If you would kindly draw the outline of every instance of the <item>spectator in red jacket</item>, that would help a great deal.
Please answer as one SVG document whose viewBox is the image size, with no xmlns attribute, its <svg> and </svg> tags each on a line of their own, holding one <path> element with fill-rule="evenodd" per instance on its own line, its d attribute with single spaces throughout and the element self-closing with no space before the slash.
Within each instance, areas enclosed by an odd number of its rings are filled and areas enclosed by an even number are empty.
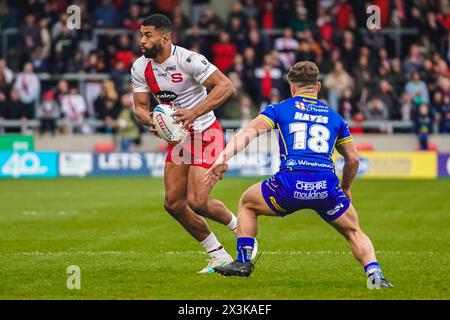
<svg viewBox="0 0 450 320">
<path fill-rule="evenodd" d="M 220 71 L 224 72 L 233 64 L 233 60 L 237 52 L 237 48 L 234 44 L 230 42 L 230 37 L 228 33 L 222 32 L 219 36 L 218 42 L 213 44 L 212 50 L 213 52 L 213 62 L 217 67 Z"/>
<path fill-rule="evenodd" d="M 275 25 L 275 21 L 274 6 L 272 2 L 270 1 L 266 1 L 263 8 L 261 18 L 261 24 L 264 29 L 267 30 L 273 29 Z"/>
<path fill-rule="evenodd" d="M 133 61 L 134 57 L 134 53 L 131 49 L 131 45 L 129 37 L 124 34 L 120 36 L 117 51 L 115 55 L 115 62 L 119 61 L 123 63 L 126 69 L 128 69 L 131 65 Z"/>
<path fill-rule="evenodd" d="M 326 51 L 330 51 L 333 46 L 334 27 L 332 23 L 332 20 L 329 14 L 327 14 L 327 10 L 322 9 L 320 10 L 319 11 L 319 16 L 316 22 L 316 24 L 318 28 L 322 46 Z"/>
<path fill-rule="evenodd" d="M 259 68 L 255 68 L 255 75 L 256 81 L 258 85 L 258 96 L 259 104 L 270 103 L 272 93 L 272 89 L 276 89 L 280 90 L 282 86 L 283 82 L 283 77 L 282 70 L 276 66 L 276 62 L 272 54 L 266 54 L 264 57 L 264 61 L 263 65 Z"/>
<path fill-rule="evenodd" d="M 445 13 L 442 13 L 442 12 L 437 15 L 437 19 L 442 26 L 448 31 L 450 31 L 450 10 Z"/>
<path fill-rule="evenodd" d="M 340 30 L 344 30 L 348 28 L 349 28 L 349 23 L 351 19 L 352 12 L 352 8 L 350 4 L 345 0 L 340 0 L 339 4 L 338 5 L 335 10 L 336 16 L 336 28 Z"/>
</svg>

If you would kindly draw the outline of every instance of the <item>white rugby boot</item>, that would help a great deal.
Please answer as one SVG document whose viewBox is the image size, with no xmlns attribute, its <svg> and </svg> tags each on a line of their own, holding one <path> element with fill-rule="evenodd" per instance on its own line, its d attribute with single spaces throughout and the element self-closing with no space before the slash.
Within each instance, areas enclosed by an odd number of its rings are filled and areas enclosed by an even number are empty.
<svg viewBox="0 0 450 320">
<path fill-rule="evenodd" d="M 228 253 L 227 256 L 224 258 L 210 257 L 212 258 L 208 259 L 208 265 L 204 268 L 196 273 L 200 274 L 202 274 L 215 273 L 214 268 L 217 267 L 226 265 L 234 261 L 233 260 L 233 259 Z"/>
</svg>

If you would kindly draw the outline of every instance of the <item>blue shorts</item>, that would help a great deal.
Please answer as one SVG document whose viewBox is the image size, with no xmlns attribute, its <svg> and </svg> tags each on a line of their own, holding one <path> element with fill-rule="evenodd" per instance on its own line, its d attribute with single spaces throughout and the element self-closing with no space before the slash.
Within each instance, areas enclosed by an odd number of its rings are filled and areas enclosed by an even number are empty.
<svg viewBox="0 0 450 320">
<path fill-rule="evenodd" d="M 331 172 L 309 171 L 286 171 L 279 172 L 262 182 L 261 190 L 264 198 L 269 207 L 277 214 L 281 216 L 287 215 L 296 211 L 309 208 L 316 211 L 325 221 L 329 222 L 336 219 L 340 216 L 348 209 L 350 202 L 342 190 L 339 185 L 339 180 L 335 173 Z"/>
</svg>

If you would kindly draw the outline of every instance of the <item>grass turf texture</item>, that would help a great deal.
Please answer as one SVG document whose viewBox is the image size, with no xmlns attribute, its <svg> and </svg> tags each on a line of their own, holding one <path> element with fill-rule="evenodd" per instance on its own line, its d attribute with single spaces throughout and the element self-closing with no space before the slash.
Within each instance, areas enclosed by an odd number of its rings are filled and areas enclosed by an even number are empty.
<svg viewBox="0 0 450 320">
<path fill-rule="evenodd" d="M 195 273 L 206 265 L 207 256 L 202 247 L 187 234 L 163 209 L 163 183 L 161 179 L 139 178 L 91 178 L 85 179 L 27 180 L 0 180 L 0 299 L 450 299 L 450 279 L 448 275 L 450 261 L 450 180 L 426 181 L 357 181 L 354 186 L 353 201 L 359 213 L 362 228 L 370 236 L 376 247 L 385 275 L 396 287 L 392 290 L 367 290 L 364 271 L 353 258 L 344 239 L 311 211 L 303 211 L 284 218 L 262 217 L 260 221 L 259 244 L 264 253 L 250 278 L 224 278 L 215 274 L 199 275 Z M 259 180 L 227 178 L 216 186 L 213 194 L 235 211 L 241 194 L 249 186 Z M 235 238 L 224 226 L 208 221 L 213 230 L 231 254 L 235 257 Z M 68 275 L 65 270 L 70 264 L 81 267 L 81 290 L 69 290 L 66 286 Z"/>
</svg>

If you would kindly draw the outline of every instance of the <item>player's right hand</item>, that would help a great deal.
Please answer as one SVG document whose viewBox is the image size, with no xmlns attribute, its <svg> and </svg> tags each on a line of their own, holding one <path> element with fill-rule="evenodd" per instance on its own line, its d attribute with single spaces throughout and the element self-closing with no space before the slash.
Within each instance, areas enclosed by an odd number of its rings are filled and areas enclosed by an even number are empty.
<svg viewBox="0 0 450 320">
<path fill-rule="evenodd" d="M 204 181 L 207 186 L 214 186 L 217 182 L 219 180 L 223 179 L 224 175 L 228 168 L 228 164 L 226 163 L 221 162 L 217 162 L 213 164 L 213 165 L 205 174 Z"/>
<path fill-rule="evenodd" d="M 152 134 L 159 138 L 161 138 L 160 137 L 153 122 L 153 112 L 150 112 L 150 117 L 147 124 L 148 128 L 148 131 Z"/>
</svg>

